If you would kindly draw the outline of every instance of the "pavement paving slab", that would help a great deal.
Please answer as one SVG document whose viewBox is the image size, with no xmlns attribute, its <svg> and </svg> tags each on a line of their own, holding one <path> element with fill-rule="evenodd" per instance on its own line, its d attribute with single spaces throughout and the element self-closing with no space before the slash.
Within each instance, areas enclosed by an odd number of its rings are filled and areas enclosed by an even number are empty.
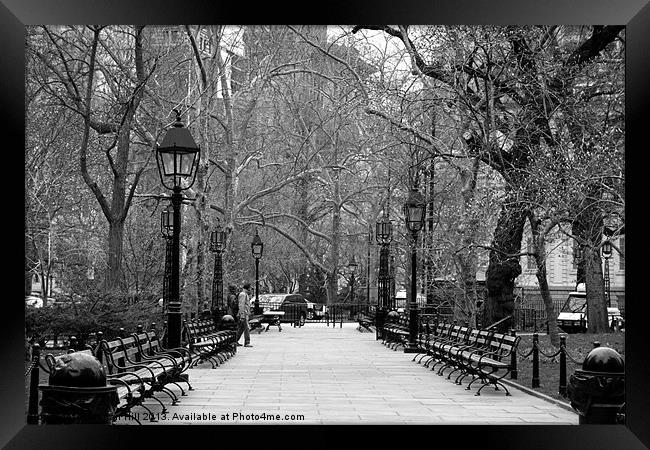
<svg viewBox="0 0 650 450">
<path fill-rule="evenodd" d="M 510 386 L 511 396 L 506 396 L 504 391 L 487 387 L 476 397 L 477 383 L 466 391 L 466 382 L 460 386 L 413 361 L 413 355 L 391 350 L 375 339 L 374 333 L 359 332 L 355 323 L 334 328 L 321 324 L 307 324 L 301 328 L 283 327 L 282 333 L 272 332 L 252 333 L 251 339 L 254 346 L 250 348 L 239 347 L 236 355 L 213 370 L 208 363 L 187 371 L 194 390 L 180 397 L 177 405 L 170 405 L 169 397 L 159 396 L 168 411 L 163 415 L 160 403 L 148 400 L 145 404 L 159 420 L 153 423 L 141 420 L 143 424 L 198 424 L 202 425 L 237 424 L 470 424 L 522 425 L 539 424 L 578 425 L 578 415 L 574 412 Z M 146 408 L 138 407 L 132 410 L 136 417 L 146 417 Z M 132 420 L 121 418 L 117 424 L 137 424 Z"/>
</svg>

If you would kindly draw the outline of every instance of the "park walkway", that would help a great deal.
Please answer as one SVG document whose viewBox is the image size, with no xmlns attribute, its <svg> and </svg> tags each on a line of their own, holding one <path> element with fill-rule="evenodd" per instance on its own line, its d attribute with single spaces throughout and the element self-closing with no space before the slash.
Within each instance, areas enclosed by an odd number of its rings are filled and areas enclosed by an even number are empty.
<svg viewBox="0 0 650 450">
<path fill-rule="evenodd" d="M 374 333 L 357 331 L 356 324 L 343 324 L 343 328 L 328 327 L 324 324 L 308 324 L 301 328 L 284 325 L 281 333 L 274 327 L 260 334 L 252 333 L 252 348 L 238 347 L 238 354 L 214 370 L 206 365 L 188 371 L 193 389 L 176 406 L 168 406 L 168 413 L 160 418 L 159 424 L 465 424 L 578 424 L 578 416 L 573 412 L 509 386 L 511 396 L 486 386 L 479 396 L 474 396 L 478 386 L 468 390 L 433 372 L 412 361 L 412 355 L 390 350 L 375 339 Z M 147 402 L 154 413 L 161 411 L 161 406 L 154 402 Z M 146 411 L 139 406 L 133 410 L 143 420 Z M 136 423 L 121 418 L 117 424 Z"/>
</svg>

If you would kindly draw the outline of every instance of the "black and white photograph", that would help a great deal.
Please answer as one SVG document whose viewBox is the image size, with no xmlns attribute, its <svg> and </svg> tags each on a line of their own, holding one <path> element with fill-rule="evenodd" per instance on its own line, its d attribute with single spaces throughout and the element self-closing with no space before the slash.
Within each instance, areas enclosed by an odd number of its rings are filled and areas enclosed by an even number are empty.
<svg viewBox="0 0 650 450">
<path fill-rule="evenodd" d="M 440 430 L 460 443 L 465 429 L 473 431 L 469 442 L 489 448 L 647 448 L 647 403 L 643 378 L 649 369 L 641 290 L 626 288 L 626 268 L 638 276 L 639 265 L 625 253 L 644 241 L 638 230 L 626 241 L 626 197 L 643 195 L 625 174 L 647 145 L 631 139 L 630 123 L 642 137 L 648 125 L 633 117 L 648 101 L 630 89 L 640 83 L 638 69 L 649 73 L 638 30 L 621 21 L 513 20 L 417 20 L 416 14 L 407 25 L 363 25 L 382 22 L 355 14 L 349 25 L 280 24 L 207 25 L 216 16 L 144 21 L 69 20 L 22 24 L 21 81 L 13 104 L 24 104 L 24 162 L 24 326 L 21 306 L 13 328 L 20 328 L 12 360 L 19 372 L 21 434 L 6 437 L 7 448 L 101 448 L 121 448 L 118 435 L 181 436 L 190 442 L 197 425 L 224 426 L 238 437 L 249 428 L 263 431 L 251 446 L 313 429 L 325 436 L 348 425 L 366 425 L 374 440 L 391 425 L 419 425 L 427 442 Z M 104 424 L 99 435 L 52 443 L 88 429 Z M 536 430 L 550 430 L 537 443 L 521 441 Z"/>
</svg>

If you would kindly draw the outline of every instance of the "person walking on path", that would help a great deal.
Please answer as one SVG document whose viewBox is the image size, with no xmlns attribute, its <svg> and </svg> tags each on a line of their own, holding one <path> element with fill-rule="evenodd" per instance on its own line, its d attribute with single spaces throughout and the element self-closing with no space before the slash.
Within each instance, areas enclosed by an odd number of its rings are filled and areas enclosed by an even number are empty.
<svg viewBox="0 0 650 450">
<path fill-rule="evenodd" d="M 227 302 L 227 311 L 226 313 L 236 319 L 238 318 L 238 299 L 237 288 L 233 285 L 229 285 L 228 289 Z"/>
<path fill-rule="evenodd" d="M 250 330 L 248 321 L 250 316 L 250 283 L 244 283 L 242 290 L 238 296 L 238 328 L 236 340 L 238 346 L 241 346 L 239 340 L 244 333 L 244 347 L 253 347 L 250 343 Z"/>
</svg>

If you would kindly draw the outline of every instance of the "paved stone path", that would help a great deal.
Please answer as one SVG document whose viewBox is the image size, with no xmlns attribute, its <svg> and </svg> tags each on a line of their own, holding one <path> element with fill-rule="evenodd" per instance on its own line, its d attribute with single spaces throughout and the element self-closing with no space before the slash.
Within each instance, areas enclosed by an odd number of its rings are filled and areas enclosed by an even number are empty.
<svg viewBox="0 0 650 450">
<path fill-rule="evenodd" d="M 484 388 L 477 397 L 478 382 L 468 390 L 441 376 L 412 361 L 412 355 L 390 350 L 375 339 L 374 333 L 357 331 L 356 324 L 343 324 L 343 328 L 328 327 L 324 324 L 308 324 L 300 329 L 285 325 L 281 333 L 274 327 L 267 332 L 252 334 L 252 348 L 238 347 L 238 354 L 214 370 L 207 365 L 188 371 L 193 389 L 176 406 L 168 406 L 167 415 L 159 416 L 158 424 L 231 424 L 240 423 L 263 424 L 578 424 L 578 417 L 575 413 L 509 386 L 512 396 L 506 396 L 502 389 Z M 140 407 L 133 410 L 145 425 L 146 410 Z M 154 402 L 146 403 L 155 414 L 161 411 L 161 406 Z M 136 423 L 121 418 L 117 423 Z"/>
</svg>

